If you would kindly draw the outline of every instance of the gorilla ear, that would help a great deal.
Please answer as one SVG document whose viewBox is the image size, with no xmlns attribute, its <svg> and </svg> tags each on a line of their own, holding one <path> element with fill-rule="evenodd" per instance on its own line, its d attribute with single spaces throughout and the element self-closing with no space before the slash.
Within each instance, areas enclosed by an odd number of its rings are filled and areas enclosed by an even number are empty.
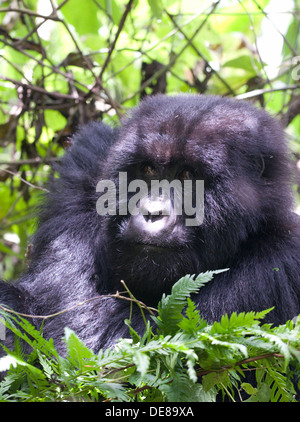
<svg viewBox="0 0 300 422">
<path fill-rule="evenodd" d="M 260 178 L 271 178 L 275 176 L 276 174 L 276 169 L 275 171 L 277 161 L 274 157 L 273 155 L 261 155 L 255 159 L 256 165 L 257 170 Z"/>
<path fill-rule="evenodd" d="M 253 156 L 251 157 L 252 163 L 253 168 L 256 174 L 257 175 L 261 178 L 268 177 L 268 176 L 270 161 L 270 160 L 274 157 L 261 154 L 258 156 Z"/>
</svg>

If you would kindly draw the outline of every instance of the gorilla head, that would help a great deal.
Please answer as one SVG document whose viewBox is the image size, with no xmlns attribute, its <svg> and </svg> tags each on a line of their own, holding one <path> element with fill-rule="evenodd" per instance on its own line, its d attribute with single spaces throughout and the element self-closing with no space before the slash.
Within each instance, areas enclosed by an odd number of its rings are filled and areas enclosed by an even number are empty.
<svg viewBox="0 0 300 422">
<path fill-rule="evenodd" d="M 116 286 L 123 278 L 134 294 L 147 302 L 159 299 L 163 292 L 168 292 L 175 281 L 187 273 L 198 273 L 209 269 L 226 267 L 236 260 L 236 256 L 242 244 L 255 234 L 281 224 L 291 202 L 287 158 L 282 131 L 278 124 L 267 115 L 247 104 L 218 98 L 186 95 L 175 97 L 155 96 L 144 101 L 123 123 L 118 132 L 117 141 L 110 151 L 102 176 L 115 182 L 119 191 L 119 174 L 126 174 L 128 184 L 135 180 L 142 180 L 147 184 L 150 193 L 153 181 L 181 182 L 184 191 L 184 182 L 188 180 L 195 185 L 196 181 L 204 180 L 204 219 L 197 224 L 190 226 L 186 224 L 190 216 L 173 212 L 177 201 L 185 198 L 175 193 L 168 204 L 163 200 L 151 199 L 150 195 L 140 201 L 140 213 L 136 215 L 120 215 L 120 202 L 115 215 L 106 219 L 107 246 L 109 259 L 113 264 L 113 279 Z M 167 208 L 169 212 L 162 212 Z"/>
</svg>

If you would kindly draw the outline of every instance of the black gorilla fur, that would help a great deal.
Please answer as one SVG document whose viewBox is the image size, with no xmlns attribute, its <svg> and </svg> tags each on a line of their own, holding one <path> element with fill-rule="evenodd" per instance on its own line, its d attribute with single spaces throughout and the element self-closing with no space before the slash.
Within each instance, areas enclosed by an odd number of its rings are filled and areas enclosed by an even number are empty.
<svg viewBox="0 0 300 422">
<path fill-rule="evenodd" d="M 33 315 L 50 315 L 97 296 L 123 290 L 119 280 L 124 280 L 134 295 L 149 304 L 156 304 L 163 292 L 169 292 L 172 284 L 185 274 L 196 274 L 208 270 L 229 268 L 229 271 L 217 275 L 193 298 L 200 310 L 201 315 L 209 321 L 218 320 L 225 313 L 262 310 L 275 307 L 266 318 L 275 324 L 284 323 L 300 313 L 300 248 L 299 223 L 292 211 L 291 170 L 283 132 L 279 124 L 264 112 L 258 110 L 246 103 L 212 96 L 182 95 L 171 97 L 158 95 L 144 100 L 116 130 L 101 123 L 92 123 L 81 129 L 74 137 L 72 146 L 59 167 L 60 177 L 52 182 L 40 216 L 39 228 L 34 238 L 29 269 L 17 283 L 0 282 L 0 301 L 18 311 Z M 205 215 L 203 224 L 197 227 L 186 227 L 179 218 L 172 232 L 153 238 L 145 236 L 144 242 L 135 242 L 135 236 L 130 232 L 127 217 L 100 217 L 96 211 L 96 202 L 100 195 L 96 191 L 97 182 L 102 179 L 117 180 L 119 171 L 128 172 L 129 178 L 149 179 L 146 169 L 155 172 L 156 176 L 170 180 L 186 167 L 196 178 L 205 180 Z M 129 304 L 123 300 L 111 298 L 87 302 L 81 306 L 45 321 L 44 332 L 46 337 L 53 337 L 58 349 L 63 352 L 64 326 L 74 329 L 87 346 L 96 350 L 113 345 L 118 338 L 129 334 L 123 320 L 129 317 Z M 141 332 L 145 326 L 137 307 L 131 320 L 135 329 Z M 12 345 L 12 338 L 8 335 L 7 346 Z"/>
</svg>

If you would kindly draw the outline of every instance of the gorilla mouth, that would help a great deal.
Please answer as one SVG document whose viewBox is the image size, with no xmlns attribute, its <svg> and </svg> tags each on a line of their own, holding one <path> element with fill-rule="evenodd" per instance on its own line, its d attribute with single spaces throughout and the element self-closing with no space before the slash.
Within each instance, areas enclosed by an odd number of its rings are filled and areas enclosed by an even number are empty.
<svg viewBox="0 0 300 422">
<path fill-rule="evenodd" d="M 134 242 L 130 242 L 130 243 L 132 246 L 136 246 L 138 248 L 145 248 L 163 250 L 168 249 L 172 249 L 169 245 L 167 246 L 160 244 L 156 242 L 138 241 Z"/>
<path fill-rule="evenodd" d="M 175 249 L 173 248 L 172 248 L 156 244 L 152 244 L 145 243 L 140 245 L 147 250 L 156 251 L 171 251 Z"/>
<path fill-rule="evenodd" d="M 173 253 L 177 252 L 183 248 L 181 246 L 181 248 L 177 245 L 172 246 L 169 244 L 165 244 L 154 242 L 140 241 L 136 241 L 138 242 L 133 242 L 132 241 L 131 246 L 135 247 L 140 251 L 142 251 L 154 253 L 163 253 L 161 252 L 168 253 Z"/>
</svg>

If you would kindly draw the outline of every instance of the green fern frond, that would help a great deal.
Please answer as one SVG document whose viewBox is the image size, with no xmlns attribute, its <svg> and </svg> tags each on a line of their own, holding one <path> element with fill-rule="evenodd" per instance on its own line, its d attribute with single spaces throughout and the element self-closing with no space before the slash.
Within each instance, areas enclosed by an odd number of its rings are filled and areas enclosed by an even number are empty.
<svg viewBox="0 0 300 422">
<path fill-rule="evenodd" d="M 214 275 L 225 271 L 227 270 L 219 270 L 215 271 L 210 271 L 200 274 L 195 279 L 195 275 L 187 275 L 174 284 L 170 295 L 164 295 L 159 303 L 158 308 L 159 313 L 158 316 L 153 318 L 157 325 L 159 333 L 163 335 L 174 334 L 178 329 L 178 324 L 183 318 L 182 314 L 183 310 L 186 306 L 186 299 L 193 293 L 197 293 L 199 289 L 211 280 Z"/>
<path fill-rule="evenodd" d="M 41 350 L 49 357 L 58 357 L 58 354 L 55 348 L 52 337 L 48 340 L 44 339 L 41 334 L 43 330 L 38 330 L 26 319 L 20 316 L 14 316 L 13 314 L 0 310 L 0 315 L 4 316 L 4 322 L 7 328 L 11 330 L 15 334 L 18 339 L 21 339 L 28 344 L 35 350 Z"/>
</svg>

